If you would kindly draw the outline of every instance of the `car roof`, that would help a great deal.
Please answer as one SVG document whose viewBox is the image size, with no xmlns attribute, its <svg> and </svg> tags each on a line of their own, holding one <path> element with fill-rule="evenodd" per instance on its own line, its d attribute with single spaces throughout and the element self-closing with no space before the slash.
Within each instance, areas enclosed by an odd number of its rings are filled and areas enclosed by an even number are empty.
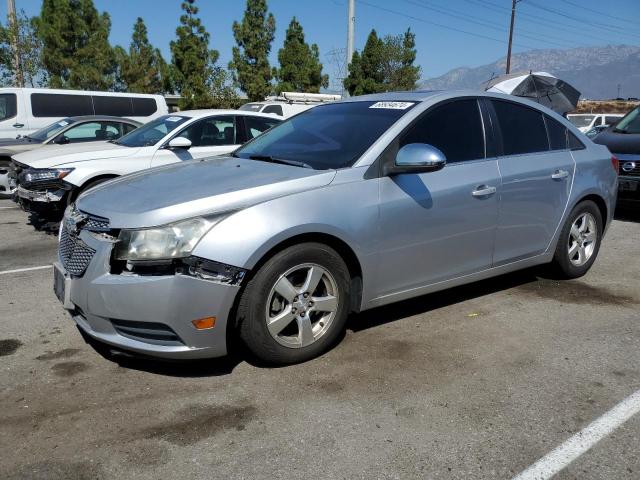
<svg viewBox="0 0 640 480">
<path fill-rule="evenodd" d="M 224 109 L 199 109 L 197 110 L 190 110 L 175 112 L 172 115 L 179 116 L 186 116 L 192 118 L 199 118 L 214 115 L 230 115 L 253 116 L 279 120 L 272 115 L 242 110 Z"/>
<path fill-rule="evenodd" d="M 134 124 L 138 125 L 142 125 L 142 123 L 125 117 L 114 116 L 100 115 L 87 115 L 83 116 L 74 116 L 64 117 L 72 120 L 76 122 L 83 121 L 123 121 Z"/>
</svg>

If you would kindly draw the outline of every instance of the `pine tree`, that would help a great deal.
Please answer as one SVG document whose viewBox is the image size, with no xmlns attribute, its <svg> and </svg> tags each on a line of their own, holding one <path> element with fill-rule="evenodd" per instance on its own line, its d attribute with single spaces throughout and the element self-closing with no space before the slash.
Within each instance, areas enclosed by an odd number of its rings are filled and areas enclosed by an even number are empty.
<svg viewBox="0 0 640 480">
<path fill-rule="evenodd" d="M 211 87 L 216 81 L 215 74 L 219 75 L 219 70 L 215 68 L 215 63 L 218 59 L 220 53 L 216 50 L 210 50 L 208 46 L 210 36 L 197 16 L 198 9 L 195 5 L 195 0 L 187 0 L 182 3 L 183 14 L 180 18 L 180 25 L 176 30 L 177 40 L 171 42 L 170 46 L 172 54 L 172 75 L 177 92 L 181 95 L 180 108 L 184 109 L 191 108 L 202 108 L 211 106 L 212 102 Z"/>
<path fill-rule="evenodd" d="M 362 53 L 355 52 L 349 67 L 349 74 L 344 81 L 344 85 L 351 95 L 358 95 L 375 93 L 394 90 L 411 90 L 416 88 L 416 84 L 420 77 L 420 66 L 413 66 L 416 58 L 415 35 L 409 29 L 402 35 L 390 35 L 381 40 L 373 29 L 368 38 Z"/>
<path fill-rule="evenodd" d="M 41 14 L 36 22 L 37 32 L 43 43 L 42 61 L 49 75 L 49 86 L 82 89 L 108 90 L 114 86 L 115 54 L 108 41 L 111 24 L 109 15 L 105 13 L 100 14 L 96 9 L 92 0 L 43 0 Z"/>
<path fill-rule="evenodd" d="M 131 44 L 128 53 L 120 47 L 116 47 L 116 56 L 118 67 L 117 81 L 120 89 L 131 92 L 156 94 L 171 91 L 167 88 L 166 82 L 168 75 L 166 65 L 158 49 L 153 48 L 148 39 L 146 26 L 142 18 L 138 17 L 134 27 Z"/>
<path fill-rule="evenodd" d="M 321 74 L 323 66 L 319 59 L 319 50 L 316 44 L 310 46 L 306 43 L 302 26 L 294 17 L 291 21 L 286 32 L 286 36 L 283 47 L 278 53 L 278 58 L 280 65 L 280 69 L 274 69 L 274 76 L 278 82 L 276 89 L 277 93 L 284 91 L 290 91 L 318 93 L 321 87 L 328 87 L 328 75 Z"/>
<path fill-rule="evenodd" d="M 250 101 L 259 101 L 272 92 L 272 72 L 269 64 L 268 57 L 274 37 L 275 29 L 275 18 L 270 12 L 267 16 L 267 5 L 266 0 L 248 0 L 242 23 L 234 22 L 233 27 L 234 36 L 237 46 L 232 49 L 233 58 L 229 65 L 234 81 L 247 95 Z"/>
</svg>

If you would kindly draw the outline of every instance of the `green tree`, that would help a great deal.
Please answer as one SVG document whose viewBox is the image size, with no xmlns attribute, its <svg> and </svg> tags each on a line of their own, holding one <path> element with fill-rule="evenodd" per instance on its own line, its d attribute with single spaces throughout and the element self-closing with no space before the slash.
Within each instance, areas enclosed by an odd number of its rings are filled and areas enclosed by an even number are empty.
<svg viewBox="0 0 640 480">
<path fill-rule="evenodd" d="M 35 32 L 34 20 L 27 17 L 24 11 L 20 10 L 17 14 L 15 24 L 8 16 L 6 26 L 0 24 L 0 77 L 2 85 L 22 87 L 27 86 L 33 87 L 42 85 L 46 80 L 45 74 L 41 60 L 42 44 Z M 17 70 L 14 55 L 14 46 L 17 46 L 18 60 Z"/>
<path fill-rule="evenodd" d="M 233 22 L 233 29 L 234 37 L 237 44 L 232 51 L 233 58 L 229 65 L 235 84 L 246 93 L 250 101 L 256 101 L 263 100 L 266 95 L 272 93 L 272 72 L 269 64 L 268 57 L 274 37 L 275 29 L 275 18 L 270 12 L 267 16 L 267 5 L 266 0 L 247 0 L 247 6 L 241 23 Z"/>
<path fill-rule="evenodd" d="M 383 39 L 379 38 L 376 32 L 372 30 L 361 53 L 355 51 L 349 67 L 349 73 L 343 84 L 351 95 L 360 95 L 395 90 L 411 90 L 416 88 L 416 82 L 420 79 L 420 66 L 414 66 L 416 56 L 415 41 L 415 35 L 408 29 L 404 34 L 387 36 Z"/>
<path fill-rule="evenodd" d="M 82 89 L 108 90 L 114 86 L 115 54 L 109 43 L 108 38 L 111 25 L 110 16 L 106 13 L 99 14 L 91 0 L 43 0 L 41 13 L 35 24 L 39 36 L 43 43 L 41 59 L 49 76 L 49 86 Z"/>
<path fill-rule="evenodd" d="M 131 92 L 156 94 L 171 91 L 169 72 L 160 52 L 151 45 L 148 39 L 146 26 L 142 18 L 138 17 L 134 27 L 131 44 L 128 53 L 120 47 L 116 47 L 115 52 L 118 67 L 117 80 L 118 88 Z"/>
<path fill-rule="evenodd" d="M 195 0 L 187 0 L 182 3 L 183 14 L 180 18 L 180 25 L 176 30 L 177 39 L 170 44 L 172 55 L 172 75 L 176 90 L 181 95 L 180 108 L 185 109 L 210 107 L 213 102 L 211 90 L 213 84 L 219 82 L 215 75 L 220 75 L 220 69 L 214 68 L 219 56 L 219 51 L 209 49 L 209 34 L 197 16 L 198 9 L 195 5 Z"/>
<path fill-rule="evenodd" d="M 321 87 L 327 87 L 329 82 L 328 74 L 322 75 L 323 66 L 319 59 L 319 50 L 316 44 L 310 46 L 306 43 L 302 26 L 294 16 L 288 27 L 283 47 L 278 53 L 278 58 L 280 65 L 280 69 L 274 69 L 274 76 L 278 82 L 276 89 L 277 94 L 283 91 L 293 91 L 313 93 L 318 93 Z"/>
</svg>

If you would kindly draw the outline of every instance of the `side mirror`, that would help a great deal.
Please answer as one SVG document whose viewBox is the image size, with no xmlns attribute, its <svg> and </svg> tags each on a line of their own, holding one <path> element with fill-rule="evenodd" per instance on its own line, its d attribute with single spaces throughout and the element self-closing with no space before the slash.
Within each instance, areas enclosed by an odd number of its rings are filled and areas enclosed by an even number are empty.
<svg viewBox="0 0 640 480">
<path fill-rule="evenodd" d="M 188 149 L 192 146 L 192 142 L 188 139 L 187 138 L 178 136 L 170 140 L 168 144 L 168 148 L 173 149 Z"/>
<path fill-rule="evenodd" d="M 403 146 L 398 152 L 394 164 L 386 167 L 385 175 L 392 175 L 406 173 L 422 173 L 440 170 L 446 165 L 446 158 L 443 152 L 431 145 L 427 144 L 414 143 Z"/>
<path fill-rule="evenodd" d="M 70 143 L 69 142 L 69 138 L 62 134 L 60 135 L 54 139 L 53 143 L 62 145 Z"/>
</svg>

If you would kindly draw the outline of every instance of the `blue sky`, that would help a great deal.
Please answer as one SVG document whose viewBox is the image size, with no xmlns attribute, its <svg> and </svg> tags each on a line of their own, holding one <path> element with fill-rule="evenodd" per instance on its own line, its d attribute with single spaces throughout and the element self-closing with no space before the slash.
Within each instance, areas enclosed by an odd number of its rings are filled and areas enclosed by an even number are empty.
<svg viewBox="0 0 640 480">
<path fill-rule="evenodd" d="M 422 68 L 422 78 L 434 77 L 460 66 L 476 66 L 489 63 L 505 55 L 511 0 L 356 0 L 356 48 L 361 50 L 372 27 L 381 35 L 401 33 L 409 27 L 416 33 L 418 55 L 417 62 Z M 515 42 L 514 52 L 540 48 L 561 48 L 613 44 L 640 45 L 640 0 L 521 0 L 517 7 Z M 347 0 L 268 0 L 269 8 L 276 18 L 276 36 L 271 55 L 273 64 L 277 62 L 277 50 L 282 46 L 285 30 L 292 16 L 296 16 L 303 26 L 308 40 L 319 45 L 326 72 L 333 74 L 332 63 L 326 54 L 334 49 L 344 48 L 346 41 Z M 169 42 L 174 38 L 180 12 L 180 0 L 93 0 L 98 9 L 109 13 L 112 19 L 111 43 L 128 46 L 135 17 L 141 16 L 147 24 L 150 40 L 170 59 Z M 220 64 L 227 66 L 234 43 L 231 27 L 233 21 L 241 19 L 245 4 L 243 0 L 199 0 L 200 15 L 211 36 L 211 47 L 220 51 Z M 17 9 L 24 9 L 30 16 L 39 13 L 41 0 L 15 0 Z M 0 3 L 0 17 L 6 17 L 6 1 Z"/>
</svg>

